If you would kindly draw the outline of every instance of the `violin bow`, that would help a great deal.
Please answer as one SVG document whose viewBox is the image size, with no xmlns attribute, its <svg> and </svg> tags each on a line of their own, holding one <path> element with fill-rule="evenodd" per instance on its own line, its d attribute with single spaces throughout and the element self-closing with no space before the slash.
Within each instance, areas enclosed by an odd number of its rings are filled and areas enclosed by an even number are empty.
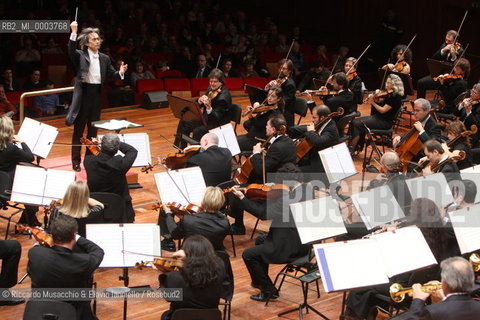
<svg viewBox="0 0 480 320">
<path fill-rule="evenodd" d="M 387 63 L 387 68 L 385 68 L 384 74 L 380 84 L 380 91 L 383 88 L 385 81 L 388 70 L 388 65 L 390 61 L 390 58 L 388 58 Z"/>
<path fill-rule="evenodd" d="M 463 26 L 463 24 L 466 18 L 468 13 L 468 9 L 467 9 L 464 15 L 458 30 L 453 42 L 453 44 L 455 44 L 457 40 L 459 35 L 460 35 L 460 32 Z"/>
<path fill-rule="evenodd" d="M 219 53 L 219 56 L 217 60 L 216 67 L 214 68 L 218 69 L 221 58 L 221 53 Z"/>
<path fill-rule="evenodd" d="M 170 169 L 164 164 L 163 165 L 166 170 L 166 172 L 169 177 L 172 181 L 180 193 L 188 203 L 191 203 L 187 196 L 183 193 L 182 189 L 181 189 L 173 178 L 170 173 Z"/>
<path fill-rule="evenodd" d="M 469 43 L 468 43 L 460 56 L 456 61 L 452 68 L 451 72 L 449 73 L 452 74 L 453 74 L 455 68 L 458 64 L 460 60 L 461 59 L 463 58 L 469 46 Z"/>
<path fill-rule="evenodd" d="M 292 42 L 285 58 L 285 60 L 287 60 L 290 54 L 292 49 L 295 42 L 295 40 L 293 37 Z M 277 82 L 280 79 L 281 71 L 279 71 L 276 80 Z"/>
<path fill-rule="evenodd" d="M 369 44 L 364 50 L 361 54 L 357 60 L 349 69 L 346 74 L 348 75 L 350 73 L 351 69 L 355 67 L 363 56 L 367 51 L 370 48 L 371 44 Z"/>
<path fill-rule="evenodd" d="M 327 79 L 329 79 L 332 75 L 337 65 L 340 58 L 340 55 L 338 55 L 334 65 L 332 68 L 330 73 Z"/>
<path fill-rule="evenodd" d="M 416 33 L 412 38 L 407 46 L 398 60 L 396 61 L 395 66 L 397 66 L 400 61 L 400 59 L 402 59 L 409 48 L 415 39 L 417 35 Z"/>
<path fill-rule="evenodd" d="M 161 139 L 162 138 L 169 143 L 169 144 L 175 148 L 180 151 L 184 151 L 183 150 L 168 140 L 167 138 L 160 134 Z"/>
</svg>

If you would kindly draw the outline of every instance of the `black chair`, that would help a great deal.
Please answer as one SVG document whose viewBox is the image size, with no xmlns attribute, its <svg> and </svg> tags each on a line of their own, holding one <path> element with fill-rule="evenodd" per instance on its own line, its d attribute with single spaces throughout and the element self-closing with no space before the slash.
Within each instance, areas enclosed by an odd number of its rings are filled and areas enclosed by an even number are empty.
<svg viewBox="0 0 480 320">
<path fill-rule="evenodd" d="M 76 311 L 74 306 L 68 303 L 59 301 L 36 301 L 32 300 L 27 302 L 23 316 L 23 320 L 42 320 L 46 319 L 65 320 L 69 320 L 76 319 Z"/>
<path fill-rule="evenodd" d="M 297 122 L 297 125 L 299 125 L 301 121 L 302 118 L 306 116 L 308 109 L 309 109 L 307 100 L 303 98 L 299 98 L 297 97 L 296 96 L 295 101 L 294 113 L 300 116 L 300 117 Z"/>
<path fill-rule="evenodd" d="M 104 192 L 91 192 L 90 197 L 97 200 L 104 204 L 103 223 L 122 223 L 127 221 L 126 216 L 125 202 L 123 198 L 117 194 Z"/>
<path fill-rule="evenodd" d="M 186 309 L 178 309 L 174 311 L 171 317 L 171 320 L 222 320 L 222 312 L 218 309 L 190 309 L 184 308 Z"/>
<path fill-rule="evenodd" d="M 223 320 L 230 320 L 231 316 L 231 303 L 233 298 L 234 290 L 234 276 L 229 255 L 224 251 L 216 251 L 217 257 L 218 255 L 224 264 L 227 277 L 222 284 L 223 289 L 222 297 L 220 297 L 224 300 L 220 302 L 220 305 L 224 305 Z"/>
<path fill-rule="evenodd" d="M 350 129 L 349 127 L 347 132 L 344 131 L 347 126 L 351 127 L 349 125 L 353 119 L 360 116 L 360 112 L 356 111 L 353 112 L 343 116 L 338 120 L 337 124 L 337 128 L 339 133 L 339 137 L 342 138 L 345 136 L 347 136 L 349 140 L 349 136 L 348 133 Z"/>
<path fill-rule="evenodd" d="M 217 185 L 216 187 L 218 187 L 221 189 L 225 189 L 230 188 L 235 185 L 235 182 L 232 180 L 228 180 Z M 230 236 L 232 244 L 233 256 L 236 257 L 236 250 L 234 238 L 233 234 L 230 231 Z M 225 214 L 227 217 L 227 221 L 229 221 L 228 218 L 228 216 L 226 213 L 229 209 L 228 197 L 226 197 L 226 201 L 224 209 Z M 229 226 L 230 226 L 230 222 L 229 222 Z"/>
<path fill-rule="evenodd" d="M 10 208 L 15 210 L 5 215 L 0 215 L 0 218 L 7 220 L 7 223 L 5 235 L 5 240 L 7 240 L 10 226 L 12 218 L 17 214 L 26 210 L 19 205 L 21 204 L 13 204 L 9 202 L 11 196 L 7 190 L 11 189 L 10 188 L 10 176 L 5 171 L 0 171 L 0 205 L 2 210 L 7 210 Z"/>
<path fill-rule="evenodd" d="M 236 133 L 237 125 L 239 125 L 241 122 L 242 112 L 242 108 L 239 104 L 233 103 L 232 102 L 230 112 L 231 118 L 230 120 L 234 122 L 235 122 L 234 128 L 234 132 Z"/>
</svg>

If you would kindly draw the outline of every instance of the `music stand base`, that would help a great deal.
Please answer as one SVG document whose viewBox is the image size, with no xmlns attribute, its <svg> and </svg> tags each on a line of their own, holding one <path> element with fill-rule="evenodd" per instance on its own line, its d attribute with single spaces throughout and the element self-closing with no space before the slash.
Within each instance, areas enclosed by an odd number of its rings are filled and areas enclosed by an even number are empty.
<svg viewBox="0 0 480 320">
<path fill-rule="evenodd" d="M 326 320 L 331 320 L 314 308 L 307 303 L 301 303 L 303 304 L 299 304 L 299 307 L 280 313 L 276 316 L 281 317 L 292 312 L 299 311 L 299 319 L 303 319 L 303 310 L 304 308 L 307 314 L 310 309 L 312 311 L 321 317 Z"/>
</svg>

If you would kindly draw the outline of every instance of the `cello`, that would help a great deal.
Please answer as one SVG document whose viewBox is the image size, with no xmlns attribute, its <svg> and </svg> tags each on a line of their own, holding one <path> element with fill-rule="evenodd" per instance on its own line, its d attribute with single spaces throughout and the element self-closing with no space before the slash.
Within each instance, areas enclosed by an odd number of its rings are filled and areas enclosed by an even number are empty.
<svg viewBox="0 0 480 320">
<path fill-rule="evenodd" d="M 297 142 L 296 149 L 297 158 L 296 161 L 297 163 L 301 160 L 310 152 L 313 147 L 313 144 L 307 139 L 305 138 L 298 143 Z M 344 109 L 340 107 L 339 107 L 337 111 L 335 112 L 330 113 L 329 115 L 325 117 L 316 124 L 315 123 L 314 131 L 318 133 L 318 132 L 324 124 L 334 117 L 340 116 L 344 114 Z"/>
</svg>

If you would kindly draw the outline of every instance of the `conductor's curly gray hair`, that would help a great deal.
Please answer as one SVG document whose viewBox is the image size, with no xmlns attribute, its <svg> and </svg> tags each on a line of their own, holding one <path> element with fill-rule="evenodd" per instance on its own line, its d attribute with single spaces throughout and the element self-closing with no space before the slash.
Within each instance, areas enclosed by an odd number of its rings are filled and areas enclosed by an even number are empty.
<svg viewBox="0 0 480 320">
<path fill-rule="evenodd" d="M 100 31 L 98 28 L 94 28 L 88 27 L 89 28 L 84 28 L 79 35 L 78 34 L 77 40 L 79 43 L 81 49 L 84 50 L 86 49 L 89 38 L 89 35 L 93 33 L 97 33 L 100 37 Z M 101 37 L 100 39 L 100 43 L 104 42 L 103 41 Z"/>
</svg>

